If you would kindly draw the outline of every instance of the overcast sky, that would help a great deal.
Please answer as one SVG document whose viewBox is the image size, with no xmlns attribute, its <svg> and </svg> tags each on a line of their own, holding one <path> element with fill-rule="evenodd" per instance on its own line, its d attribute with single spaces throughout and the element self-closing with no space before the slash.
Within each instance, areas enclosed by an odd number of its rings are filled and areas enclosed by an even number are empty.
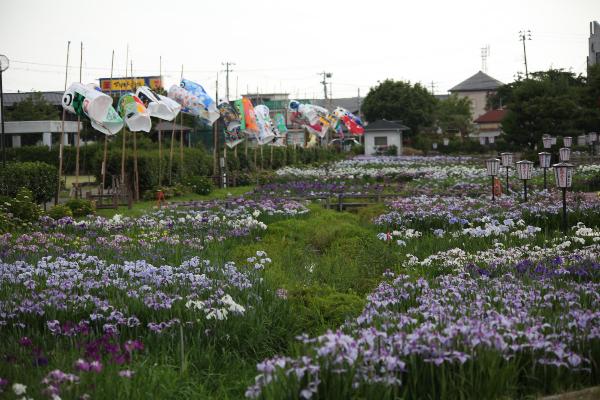
<svg viewBox="0 0 600 400">
<path fill-rule="evenodd" d="M 183 64 L 185 78 L 197 81 L 214 92 L 218 72 L 221 94 L 225 89 L 222 62 L 235 62 L 230 78 L 230 98 L 249 92 L 288 92 L 293 97 L 323 97 L 318 71 L 332 72 L 333 97 L 355 97 L 359 88 L 363 97 L 378 80 L 389 78 L 423 83 L 430 87 L 433 80 L 436 93 L 442 93 L 482 69 L 481 48 L 489 45 L 488 74 L 506 83 L 513 80 L 517 72 L 523 72 L 523 49 L 518 37 L 521 29 L 531 29 L 532 40 L 527 42 L 527 54 L 530 72 L 551 67 L 568 69 L 578 73 L 585 72 L 590 20 L 600 20 L 600 0 L 506 0 L 502 1 L 472 0 L 432 1 L 386 0 L 218 1 L 147 0 L 143 1 L 106 0 L 0 0 L 0 53 L 10 57 L 11 67 L 4 74 L 4 91 L 63 90 L 67 42 L 71 40 L 69 82 L 79 81 L 79 42 L 83 42 L 83 83 L 110 76 L 111 52 L 115 51 L 115 76 L 124 76 L 127 44 L 134 76 L 158 75 L 160 55 L 166 87 L 178 82 Z"/>
</svg>

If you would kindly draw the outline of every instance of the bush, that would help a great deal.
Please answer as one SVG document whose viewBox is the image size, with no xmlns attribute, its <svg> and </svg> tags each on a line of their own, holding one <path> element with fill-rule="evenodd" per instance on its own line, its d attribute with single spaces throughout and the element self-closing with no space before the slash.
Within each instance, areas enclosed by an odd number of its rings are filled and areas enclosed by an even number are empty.
<svg viewBox="0 0 600 400">
<path fill-rule="evenodd" d="M 83 199 L 71 199 L 64 204 L 70 209 L 74 217 L 82 217 L 87 215 L 94 214 L 95 210 L 95 205 L 91 201 Z"/>
<path fill-rule="evenodd" d="M 57 168 L 51 165 L 41 162 L 25 162 L 21 163 L 9 163 L 5 168 L 0 171 L 0 194 L 11 197 L 15 197 L 21 188 L 26 188 L 30 191 L 32 201 L 39 203 L 45 203 L 52 199 L 56 194 L 58 185 L 57 178 Z"/>
<path fill-rule="evenodd" d="M 211 193 L 213 189 L 213 185 L 209 178 L 202 176 L 189 176 L 184 179 L 183 184 L 191 189 L 193 193 L 203 195 L 207 195 Z"/>
<path fill-rule="evenodd" d="M 397 156 L 398 154 L 398 150 L 397 146 L 393 145 L 390 145 L 385 151 L 385 155 L 388 156 Z"/>
<path fill-rule="evenodd" d="M 71 217 L 73 216 L 73 212 L 71 210 L 68 206 L 61 204 L 60 204 L 53 206 L 48 212 L 48 216 L 49 216 L 54 219 L 57 220 L 64 217 Z"/>
<path fill-rule="evenodd" d="M 33 222 L 38 220 L 41 214 L 41 209 L 33 200 L 32 192 L 26 188 L 21 188 L 14 198 L 2 197 L 0 199 L 1 208 L 0 211 L 6 214 L 9 219 L 13 221 L 11 225 L 16 226 L 25 223 Z"/>
</svg>

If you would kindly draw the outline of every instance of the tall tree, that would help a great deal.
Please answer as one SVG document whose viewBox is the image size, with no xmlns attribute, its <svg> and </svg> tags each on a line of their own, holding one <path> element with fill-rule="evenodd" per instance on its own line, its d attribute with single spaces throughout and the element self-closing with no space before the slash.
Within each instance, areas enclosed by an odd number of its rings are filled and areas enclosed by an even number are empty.
<svg viewBox="0 0 600 400">
<path fill-rule="evenodd" d="M 436 118 L 438 126 L 445 131 L 457 131 L 462 135 L 460 136 L 467 134 L 472 128 L 471 100 L 466 97 L 461 97 L 456 94 L 453 94 L 446 99 L 439 101 L 436 108 Z"/>
<path fill-rule="evenodd" d="M 367 120 L 371 122 L 379 119 L 398 120 L 410 128 L 412 134 L 418 133 L 422 128 L 431 126 L 435 119 L 435 109 L 437 101 L 435 97 L 424 87 L 418 83 L 413 85 L 409 82 L 397 81 L 387 79 L 374 88 L 371 88 L 362 105 L 362 110 Z"/>
<path fill-rule="evenodd" d="M 509 110 L 502 123 L 502 128 L 506 136 L 506 140 L 510 143 L 532 149 L 537 144 L 541 143 L 541 139 L 544 134 L 571 136 L 581 133 L 585 112 L 581 99 L 581 93 L 585 86 L 585 81 L 582 77 L 566 71 L 551 69 L 552 70 L 530 73 L 530 79 L 520 79 L 510 84 L 498 88 L 498 98 Z"/>
<path fill-rule="evenodd" d="M 32 94 L 18 103 L 16 103 L 12 111 L 7 111 L 6 116 L 6 121 L 31 121 L 54 120 L 58 120 L 62 118 L 57 108 L 49 102 L 44 99 L 41 92 L 33 92 Z"/>
</svg>

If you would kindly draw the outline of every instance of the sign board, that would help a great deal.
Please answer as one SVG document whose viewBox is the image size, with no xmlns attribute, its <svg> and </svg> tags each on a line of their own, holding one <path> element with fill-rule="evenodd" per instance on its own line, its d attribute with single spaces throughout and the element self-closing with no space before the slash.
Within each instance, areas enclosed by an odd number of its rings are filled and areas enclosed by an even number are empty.
<svg viewBox="0 0 600 400">
<path fill-rule="evenodd" d="M 137 87 L 143 86 L 147 86 L 154 90 L 162 87 L 162 81 L 160 76 L 152 76 L 148 77 L 117 78 L 100 78 L 99 81 L 101 90 L 107 93 L 112 91 L 117 93 L 126 91 L 131 92 L 135 91 Z"/>
</svg>

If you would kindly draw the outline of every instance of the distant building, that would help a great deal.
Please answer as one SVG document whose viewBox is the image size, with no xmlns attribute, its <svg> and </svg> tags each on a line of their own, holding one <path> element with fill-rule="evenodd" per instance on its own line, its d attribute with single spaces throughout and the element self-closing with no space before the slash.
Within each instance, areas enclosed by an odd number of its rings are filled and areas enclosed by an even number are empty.
<svg viewBox="0 0 600 400">
<path fill-rule="evenodd" d="M 471 109 L 473 119 L 476 119 L 485 113 L 487 100 L 490 95 L 495 94 L 498 88 L 504 84 L 481 71 L 479 71 L 474 75 L 450 89 L 450 93 L 455 94 L 461 97 L 465 97 L 471 100 Z"/>
<path fill-rule="evenodd" d="M 590 22 L 589 52 L 589 55 L 587 60 L 589 67 L 596 64 L 600 64 L 600 24 L 598 21 Z"/>
<path fill-rule="evenodd" d="M 398 151 L 398 155 L 402 155 L 402 132 L 411 129 L 397 122 L 381 119 L 368 124 L 365 129 L 364 136 L 364 147 L 365 155 L 382 155 L 392 146 L 396 146 Z"/>
<path fill-rule="evenodd" d="M 491 110 L 485 113 L 474 120 L 476 130 L 469 136 L 479 138 L 480 144 L 485 144 L 494 143 L 496 138 L 502 133 L 501 124 L 507 113 L 507 109 L 498 109 L 494 110 Z"/>
</svg>

